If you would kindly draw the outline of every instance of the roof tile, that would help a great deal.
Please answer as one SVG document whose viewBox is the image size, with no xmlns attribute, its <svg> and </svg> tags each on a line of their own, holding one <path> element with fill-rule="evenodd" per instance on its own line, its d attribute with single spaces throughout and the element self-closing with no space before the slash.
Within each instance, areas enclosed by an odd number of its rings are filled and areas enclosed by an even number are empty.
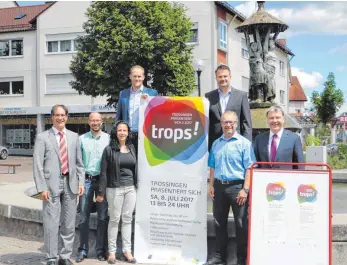
<svg viewBox="0 0 347 265">
<path fill-rule="evenodd" d="M 33 28 L 32 20 L 36 18 L 40 14 L 53 4 L 51 3 L 47 4 L 30 6 L 15 7 L 7 8 L 0 8 L 0 32 L 8 32 L 17 31 L 32 30 Z M 14 18 L 20 14 L 25 14 L 24 18 L 18 19 Z"/>
<path fill-rule="evenodd" d="M 292 76 L 291 81 L 291 85 L 289 91 L 289 101 L 307 101 L 307 98 L 303 89 L 297 77 L 298 76 Z"/>
</svg>

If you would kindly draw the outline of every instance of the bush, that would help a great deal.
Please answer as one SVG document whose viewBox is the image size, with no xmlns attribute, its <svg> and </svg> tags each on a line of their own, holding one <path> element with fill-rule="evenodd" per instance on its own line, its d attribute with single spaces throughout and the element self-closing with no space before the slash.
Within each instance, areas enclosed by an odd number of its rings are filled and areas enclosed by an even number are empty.
<svg viewBox="0 0 347 265">
<path fill-rule="evenodd" d="M 321 144 L 321 142 L 319 138 L 311 135 L 310 134 L 306 136 L 305 142 L 303 146 L 303 150 L 306 151 L 306 146 L 320 146 Z"/>
<path fill-rule="evenodd" d="M 328 156 L 328 163 L 331 167 L 333 169 L 343 169 L 347 168 L 347 143 L 340 143 L 339 145 L 338 143 L 338 148 L 335 154 L 331 155 Z"/>
</svg>

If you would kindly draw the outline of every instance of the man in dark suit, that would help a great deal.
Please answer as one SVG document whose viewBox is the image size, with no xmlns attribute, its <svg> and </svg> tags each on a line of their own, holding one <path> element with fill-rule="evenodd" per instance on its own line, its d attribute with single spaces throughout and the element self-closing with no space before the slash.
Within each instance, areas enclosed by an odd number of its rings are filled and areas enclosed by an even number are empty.
<svg viewBox="0 0 347 265">
<path fill-rule="evenodd" d="M 267 121 L 270 131 L 261 134 L 256 137 L 254 143 L 254 150 L 256 158 L 258 162 L 281 162 L 300 163 L 304 163 L 304 158 L 301 140 L 299 136 L 292 132 L 283 128 L 284 126 L 284 112 L 281 107 L 277 106 L 271 106 L 267 112 Z M 264 168 L 285 168 L 302 169 L 303 167 L 283 165 L 273 165 L 269 164 L 267 165 L 259 165 L 259 167 Z"/>
<path fill-rule="evenodd" d="M 139 119 L 139 109 L 141 97 L 145 99 L 149 96 L 157 96 L 158 92 L 154 89 L 148 88 L 143 86 L 143 82 L 145 78 L 144 73 L 144 68 L 138 65 L 135 65 L 130 69 L 130 73 L 129 77 L 131 81 L 131 87 L 123 90 L 120 92 L 115 122 L 116 124 L 120 119 L 128 123 L 130 127 L 131 131 L 130 138 L 135 147 L 137 153 L 138 150 L 138 141 Z"/>
<path fill-rule="evenodd" d="M 205 94 L 205 97 L 209 100 L 210 104 L 209 115 L 209 151 L 211 147 L 213 142 L 220 137 L 223 133 L 221 128 L 222 128 L 220 121 L 222 114 L 227 110 L 234 111 L 237 115 L 239 121 L 237 129 L 237 132 L 252 142 L 252 126 L 251 117 L 247 93 L 243 91 L 231 87 L 230 83 L 231 79 L 231 75 L 230 68 L 225 65 L 219 65 L 215 71 L 216 79 L 218 85 L 218 89 L 212 91 Z"/>
</svg>

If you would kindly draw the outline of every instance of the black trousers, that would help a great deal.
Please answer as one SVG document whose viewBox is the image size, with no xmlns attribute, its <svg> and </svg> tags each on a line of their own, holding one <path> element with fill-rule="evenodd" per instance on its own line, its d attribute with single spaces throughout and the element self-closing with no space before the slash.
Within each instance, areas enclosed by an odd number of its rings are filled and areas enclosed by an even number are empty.
<svg viewBox="0 0 347 265">
<path fill-rule="evenodd" d="M 248 223 L 248 199 L 244 205 L 239 205 L 236 200 L 238 193 L 243 187 L 243 183 L 239 184 L 222 184 L 215 181 L 214 186 L 214 191 L 213 212 L 215 223 L 216 238 L 215 249 L 215 255 L 225 261 L 227 257 L 228 233 L 228 219 L 230 207 L 232 208 L 235 222 L 236 233 L 237 257 L 238 261 L 245 261 L 247 256 Z"/>
</svg>

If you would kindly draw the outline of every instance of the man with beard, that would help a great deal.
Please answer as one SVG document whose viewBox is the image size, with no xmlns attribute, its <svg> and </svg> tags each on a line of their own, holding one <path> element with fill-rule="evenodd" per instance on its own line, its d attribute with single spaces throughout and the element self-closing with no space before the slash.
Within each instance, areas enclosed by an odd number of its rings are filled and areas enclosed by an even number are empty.
<svg viewBox="0 0 347 265">
<path fill-rule="evenodd" d="M 271 106 L 266 114 L 267 122 L 270 130 L 259 135 L 255 138 L 254 145 L 254 150 L 256 158 L 258 162 L 281 162 L 300 163 L 304 163 L 304 158 L 301 140 L 299 136 L 288 130 L 284 129 L 284 112 L 280 106 Z M 261 168 L 278 168 L 303 169 L 303 166 L 273 165 L 267 164 L 265 165 L 257 165 Z"/>
<path fill-rule="evenodd" d="M 103 121 L 100 113 L 94 112 L 89 115 L 88 123 L 90 127 L 90 131 L 80 136 L 80 142 L 82 154 L 82 158 L 85 170 L 85 192 L 80 201 L 80 222 L 79 226 L 80 236 L 80 244 L 77 255 L 76 262 L 82 262 L 87 257 L 89 248 L 88 243 L 90 213 L 93 203 L 94 197 L 98 195 L 98 188 L 99 184 L 101 159 L 104 149 L 109 143 L 110 139 L 109 135 L 101 130 Z M 105 239 L 107 235 L 107 201 L 102 202 L 96 202 L 97 216 L 97 234 L 96 249 L 97 259 L 100 261 L 106 261 L 106 253 Z"/>
</svg>

